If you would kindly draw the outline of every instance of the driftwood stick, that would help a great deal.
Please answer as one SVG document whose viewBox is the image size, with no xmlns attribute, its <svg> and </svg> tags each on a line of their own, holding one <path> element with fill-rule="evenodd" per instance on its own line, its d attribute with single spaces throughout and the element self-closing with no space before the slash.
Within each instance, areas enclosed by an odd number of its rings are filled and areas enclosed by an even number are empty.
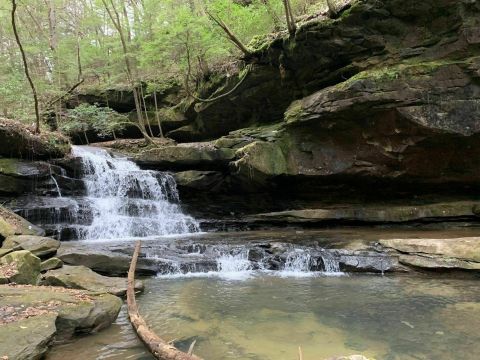
<svg viewBox="0 0 480 360">
<path fill-rule="evenodd" d="M 202 360 L 199 357 L 182 352 L 172 345 L 163 340 L 150 329 L 144 319 L 140 315 L 138 311 L 138 307 L 136 302 L 134 286 L 135 280 L 135 271 L 141 244 L 140 240 L 136 244 L 128 273 L 127 302 L 128 314 L 132 325 L 138 336 L 157 360 Z"/>
<path fill-rule="evenodd" d="M 301 346 L 299 346 L 298 349 L 298 358 L 299 360 L 303 360 L 303 352 Z"/>
<path fill-rule="evenodd" d="M 188 351 L 188 355 L 192 355 L 193 353 L 194 347 L 196 343 L 196 338 L 191 344 Z"/>
</svg>

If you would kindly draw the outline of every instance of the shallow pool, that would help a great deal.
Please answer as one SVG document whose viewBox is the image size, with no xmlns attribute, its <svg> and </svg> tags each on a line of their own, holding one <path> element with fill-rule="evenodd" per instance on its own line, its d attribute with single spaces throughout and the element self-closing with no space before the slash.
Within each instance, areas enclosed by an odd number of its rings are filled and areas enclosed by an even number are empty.
<svg viewBox="0 0 480 360">
<path fill-rule="evenodd" d="M 480 352 L 480 293 L 478 280 L 425 278 L 404 276 L 388 277 L 366 275 L 333 277 L 319 276 L 296 278 L 257 273 L 241 281 L 228 280 L 213 276 L 207 277 L 164 279 L 154 278 L 146 280 L 146 293 L 138 297 L 140 311 L 154 330 L 168 340 L 175 340 L 176 345 L 185 350 L 196 338 L 195 353 L 208 360 L 233 359 L 248 359 L 263 360 L 296 359 L 299 345 L 303 348 L 304 359 L 322 359 L 337 355 L 363 354 L 377 359 L 473 359 L 477 359 Z M 63 345 L 53 350 L 47 359 L 151 359 L 133 333 L 123 312 L 113 327 L 96 335 L 82 338 L 71 344 Z"/>
</svg>

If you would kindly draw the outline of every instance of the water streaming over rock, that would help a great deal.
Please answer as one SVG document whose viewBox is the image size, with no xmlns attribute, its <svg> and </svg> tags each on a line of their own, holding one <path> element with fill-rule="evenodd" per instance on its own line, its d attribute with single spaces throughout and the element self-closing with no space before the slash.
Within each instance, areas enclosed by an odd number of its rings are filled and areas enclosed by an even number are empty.
<svg viewBox="0 0 480 360">
<path fill-rule="evenodd" d="M 260 246 L 252 244 L 234 245 L 220 243 L 206 245 L 200 250 L 195 246 L 182 246 L 178 248 L 172 244 L 160 250 L 147 253 L 147 257 L 166 264 L 157 276 L 164 278 L 199 277 L 218 277 L 228 280 L 244 280 L 259 274 L 267 274 L 285 277 L 300 277 L 342 275 L 338 258 L 332 253 L 326 249 L 316 250 L 285 244 L 280 255 L 278 249 L 276 254 L 266 251 Z"/>
<path fill-rule="evenodd" d="M 78 228 L 78 234 L 80 238 L 89 239 L 114 239 L 130 237 L 141 237 L 198 232 L 199 228 L 197 222 L 190 216 L 183 214 L 178 203 L 179 199 L 175 181 L 170 174 L 148 170 L 142 170 L 133 162 L 125 158 L 115 157 L 102 149 L 81 146 L 73 146 L 72 151 L 73 155 L 80 158 L 82 163 L 83 179 L 86 188 L 88 205 L 92 214 L 92 221 L 90 225 Z"/>
</svg>

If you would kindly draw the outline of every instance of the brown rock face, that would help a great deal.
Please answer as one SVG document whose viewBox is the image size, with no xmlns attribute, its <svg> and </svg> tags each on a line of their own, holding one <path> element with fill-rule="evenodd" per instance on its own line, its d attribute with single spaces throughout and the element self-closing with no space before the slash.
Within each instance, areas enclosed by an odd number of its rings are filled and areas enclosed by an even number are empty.
<svg viewBox="0 0 480 360">
<path fill-rule="evenodd" d="M 139 165 L 159 170 L 190 171 L 214 171 L 219 173 L 207 187 L 223 193 L 267 192 L 271 194 L 320 201 L 330 196 L 374 195 L 381 198 L 409 198 L 413 195 L 471 196 L 480 184 L 480 101 L 480 4 L 474 1 L 434 0 L 386 0 L 382 1 L 354 0 L 333 19 L 319 16 L 299 25 L 294 36 L 280 35 L 276 38 L 255 39 L 251 44 L 252 57 L 246 60 L 252 67 L 244 82 L 230 95 L 214 102 L 200 103 L 191 100 L 182 102 L 185 106 L 181 123 L 169 133 L 175 140 L 192 142 L 188 144 L 169 145 L 133 154 Z M 203 98 L 231 90 L 242 76 L 234 76 L 201 84 L 199 94 Z"/>
</svg>

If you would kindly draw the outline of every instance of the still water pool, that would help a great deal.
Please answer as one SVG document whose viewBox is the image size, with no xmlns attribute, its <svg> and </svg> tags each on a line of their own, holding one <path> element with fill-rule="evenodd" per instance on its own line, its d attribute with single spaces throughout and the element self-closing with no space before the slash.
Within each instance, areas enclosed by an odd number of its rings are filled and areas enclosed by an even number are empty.
<svg viewBox="0 0 480 360">
<path fill-rule="evenodd" d="M 478 359 L 480 355 L 480 296 L 479 281 L 475 279 L 450 279 L 402 276 L 391 277 L 370 275 L 291 277 L 283 277 L 257 273 L 240 281 L 217 277 L 153 278 L 146 280 L 146 292 L 138 297 L 140 311 L 152 328 L 165 339 L 174 340 L 177 346 L 185 351 L 196 338 L 195 354 L 209 360 L 233 359 L 266 360 L 297 360 L 298 346 L 302 347 L 305 360 L 319 360 L 340 355 L 362 354 L 379 360 L 442 359 Z M 72 343 L 56 347 L 48 356 L 48 360 L 73 359 L 152 359 L 137 339 L 123 311 L 114 326 L 96 335 L 81 338 Z"/>
</svg>

